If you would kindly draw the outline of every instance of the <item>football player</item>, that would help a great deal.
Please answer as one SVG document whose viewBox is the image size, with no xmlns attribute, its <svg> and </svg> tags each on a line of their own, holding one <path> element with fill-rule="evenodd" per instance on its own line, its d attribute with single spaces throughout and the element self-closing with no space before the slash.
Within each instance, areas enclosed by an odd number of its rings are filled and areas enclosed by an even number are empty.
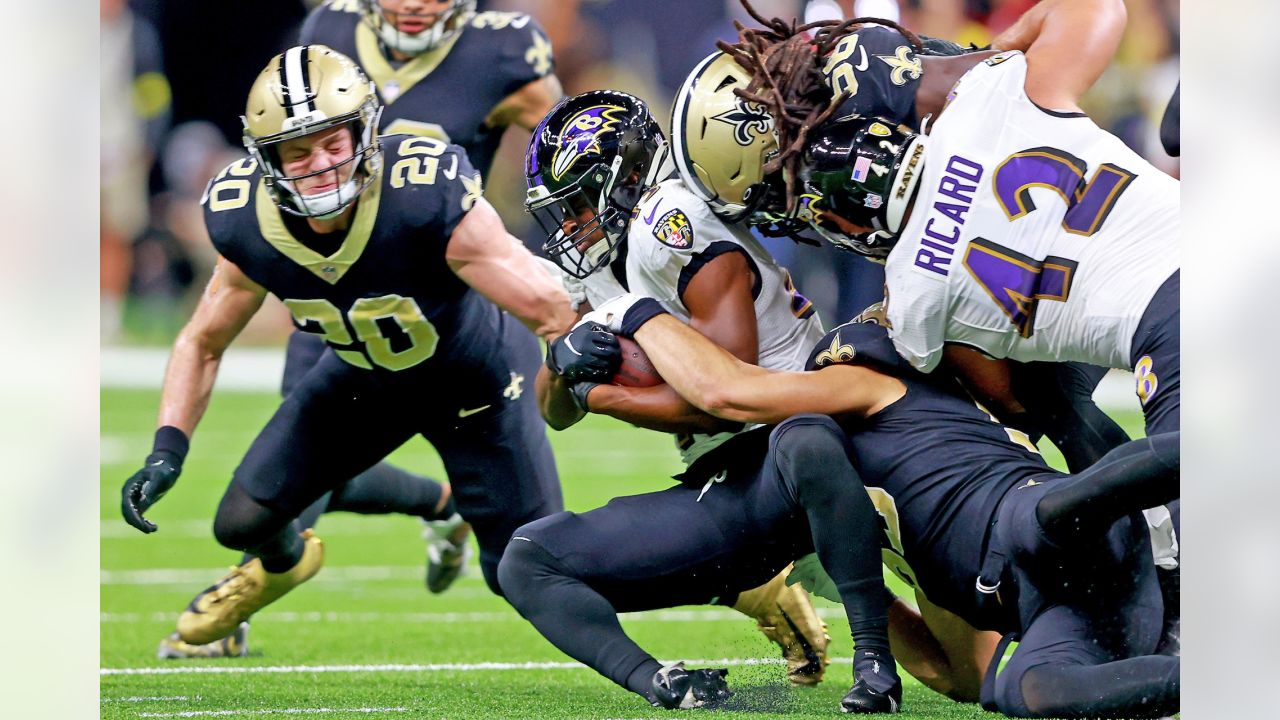
<svg viewBox="0 0 1280 720">
<path fill-rule="evenodd" d="M 336 490 L 417 433 L 429 440 L 442 457 L 458 512 L 475 527 L 486 582 L 497 593 L 496 565 L 514 527 L 563 507 L 555 466 L 534 397 L 523 386 L 541 362 L 535 337 L 559 336 L 573 319 L 567 295 L 504 227 L 482 195 L 482 182 L 461 148 L 427 136 L 378 136 L 380 104 L 374 86 L 350 59 L 324 46 L 297 46 L 271 59 L 250 90 L 244 120 L 249 157 L 230 165 L 210 182 L 203 199 L 206 223 L 220 259 L 192 319 L 179 335 L 166 373 L 153 454 L 122 488 L 122 511 L 127 522 L 148 534 L 157 528 L 142 515 L 176 483 L 194 430 L 206 407 L 222 353 L 270 292 L 281 298 L 300 329 L 322 336 L 329 348 L 287 398 L 249 448 L 217 510 L 213 533 L 222 544 L 254 556 L 194 598 L 178 620 L 178 633 L 186 643 L 205 644 L 230 635 L 247 617 L 314 575 L 323 563 L 321 541 L 297 522 L 299 513 L 327 491 Z"/>
<path fill-rule="evenodd" d="M 529 149 L 529 208 L 549 235 L 544 249 L 581 294 L 581 312 L 627 290 L 649 293 L 742 360 L 778 368 L 801 368 L 806 348 L 823 334 L 811 302 L 797 293 L 789 275 L 742 224 L 725 223 L 677 177 L 668 177 L 667 142 L 644 102 L 622 92 L 595 91 L 563 101 L 534 132 Z M 675 433 L 687 470 L 681 481 L 709 491 L 729 456 L 718 450 L 746 428 L 712 418 L 691 406 L 669 387 L 629 388 L 609 383 L 609 356 L 617 347 L 595 348 L 586 327 L 552 344 L 547 371 L 538 376 L 539 398 L 551 427 L 567 428 L 588 411 L 612 416 L 646 428 Z M 782 645 L 792 684 L 813 684 L 822 678 L 826 642 L 821 625 L 800 588 L 788 588 L 779 577 L 755 591 L 743 592 L 757 584 L 737 584 L 705 596 L 755 617 L 767 636 Z M 855 671 L 883 703 L 902 689 L 888 643 L 883 595 L 853 596 L 847 608 L 856 642 Z M 583 649 L 599 640 L 586 633 L 566 638 L 535 620 L 542 631 L 572 657 L 591 656 Z M 608 578 L 614 568 L 632 568 L 631 556 L 596 555 L 588 571 L 596 578 Z M 863 554 L 858 575 L 850 574 L 849 585 L 883 582 L 876 557 Z M 531 603 L 516 606 L 533 620 L 552 595 L 521 592 Z M 645 690 L 654 665 L 652 656 L 635 675 Z M 728 63 L 715 69 L 727 83 L 734 81 L 736 64 Z M 729 548 L 690 547 L 686 551 L 713 556 Z M 682 488 L 673 488 L 673 502 L 695 502 Z M 874 509 L 861 502 L 867 529 L 873 524 Z M 584 367 L 595 359 L 602 372 L 591 378 Z M 579 536 L 576 547 L 593 547 L 594 537 Z M 595 669 L 614 669 L 616 662 L 600 658 Z M 748 568 L 734 582 L 756 577 Z M 630 525 L 624 510 L 615 524 Z"/>
<path fill-rule="evenodd" d="M 1070 39 L 1095 22 L 1099 26 L 1080 47 L 1082 62 L 1072 71 L 1086 76 L 1063 75 L 1058 80 L 1081 92 L 1109 60 L 1124 17 L 1116 18 L 1116 5 L 1103 3 L 1093 14 L 1087 6 L 1045 1 L 1026 14 L 1020 22 L 993 42 L 996 49 L 940 58 L 938 46 L 899 27 L 857 26 L 857 21 L 820 28 L 814 41 L 777 20 L 765 22 L 767 30 L 743 30 L 741 43 L 721 46 L 753 69 L 752 88 L 767 83 L 792 93 L 779 98 L 788 113 L 778 112 L 779 99 L 768 93 L 740 93 L 784 120 L 777 127 L 783 151 L 771 158 L 764 168 L 750 170 L 757 182 L 780 181 L 779 174 L 792 178 L 794 208 L 837 246 L 857 250 L 883 263 L 886 241 L 892 242 L 891 234 L 883 229 L 857 236 L 834 226 L 834 213 L 814 215 L 814 201 L 821 192 L 801 184 L 806 148 L 819 148 L 813 141 L 823 117 L 874 113 L 910 129 L 943 117 L 956 80 L 1001 50 L 1037 47 L 1047 75 L 1054 76 L 1054 51 L 1065 57 L 1078 50 Z M 948 344 L 939 364 L 960 377 L 968 389 L 1007 422 L 1030 432 L 1047 434 L 1063 452 L 1073 472 L 1083 469 L 1128 438 L 1092 401 L 1091 394 L 1110 363 L 1009 362 L 997 361 L 966 343 Z M 701 137 L 699 130 L 707 126 L 687 82 L 676 102 L 688 105 L 687 122 L 677 125 L 673 136 L 678 166 L 685 177 L 697 175 L 688 165 L 714 167 L 707 159 L 725 151 Z M 1170 513 L 1158 507 L 1149 514 L 1162 566 L 1174 568 L 1161 574 L 1172 631 L 1177 605 L 1176 534 L 1179 517 L 1176 501 Z M 1176 405 L 1177 361 L 1167 357 L 1162 361 L 1173 387 L 1164 397 L 1166 407 Z M 701 192 L 726 194 L 723 172 L 703 175 Z M 860 198 L 860 213 L 889 212 L 891 204 L 879 196 Z M 845 158 L 849 162 L 838 169 L 826 164 L 828 181 L 858 174 L 857 158 Z M 753 200 L 767 210 L 782 214 L 785 204 L 771 205 L 785 193 L 757 193 Z M 889 168 L 867 157 L 861 170 L 877 181 Z M 1079 123 L 1088 120 L 1051 120 L 1039 109 L 1032 111 L 1038 122 Z M 1165 412 L 1165 427 L 1176 427 L 1176 411 Z M 1164 352 L 1176 352 L 1176 342 L 1163 341 Z M 998 137 L 988 126 L 977 132 L 988 138 Z M 890 277 L 886 295 L 892 301 L 895 282 Z M 887 304 L 894 310 L 905 309 L 909 301 Z M 888 138 L 870 137 L 867 145 L 877 145 Z M 926 243 L 939 241 L 925 236 L 919 243 L 932 252 Z M 1019 300 L 992 291 L 1012 305 Z M 844 97 L 834 112 L 831 98 Z M 1039 299 L 1028 296 L 1027 302 L 1033 309 Z M 934 311 L 911 306 L 923 315 Z M 1140 379 L 1140 398 L 1147 379 Z M 880 244 L 876 253 L 865 249 Z"/>
<path fill-rule="evenodd" d="M 720 47 L 751 71 L 751 82 L 738 93 L 742 96 L 764 77 L 776 76 L 787 55 L 797 55 L 806 61 L 789 66 L 813 71 L 811 81 L 790 85 L 785 101 L 793 107 L 811 107 L 819 115 L 831 97 L 841 97 L 836 116 L 853 113 L 885 116 L 915 129 L 942 108 L 951 85 L 972 66 L 996 52 L 991 50 L 966 49 L 938 38 L 920 37 L 890 21 L 863 18 L 841 24 L 817 23 L 817 40 L 786 22 L 761 18 L 744 0 L 744 4 L 767 29 L 742 28 L 738 44 L 720 43 Z M 1078 363 L 1043 363 L 1015 364 L 987 362 L 972 368 L 965 385 L 1004 421 L 1036 437 L 1046 435 L 1060 448 L 1072 471 L 1080 471 L 1129 438 L 1093 401 L 1091 396 L 1107 369 Z M 760 167 L 753 151 L 737 153 L 738 147 L 718 137 L 704 97 L 716 90 L 700 77 L 703 64 L 692 72 L 677 95 L 682 121 L 674 125 L 673 142 L 678 169 L 696 193 L 730 212 L 744 211 L 756 222 L 778 222 L 783 229 L 796 227 L 782 211 L 785 196 L 777 150 L 764 158 L 770 170 Z M 764 93 L 757 104 L 744 100 L 743 107 L 772 116 L 779 110 Z M 856 279 L 871 276 L 882 286 L 883 266 L 872 263 L 860 271 Z M 783 147 L 794 144 L 797 125 L 784 123 L 780 130 Z"/>
<path fill-rule="evenodd" d="M 732 422 L 781 422 L 773 434 L 776 476 L 765 481 L 803 498 L 805 493 L 840 495 L 845 468 L 831 459 L 846 452 L 884 517 L 886 559 L 902 579 L 937 604 L 979 628 L 999 631 L 1020 643 L 1002 670 L 991 662 L 982 687 L 983 706 L 1016 717 L 1154 717 L 1178 712 L 1180 658 L 1155 653 L 1161 629 L 1162 602 L 1142 510 L 1177 498 L 1179 470 L 1178 432 L 1165 433 L 1125 444 L 1082 473 L 1071 475 L 1051 471 L 1021 434 L 1007 429 L 980 408 L 948 377 L 922 375 L 899 357 L 884 328 L 869 321 L 839 325 L 812 349 L 805 372 L 778 371 L 744 363 L 673 317 L 655 300 L 626 294 L 610 301 L 582 320 L 637 339 L 660 374 L 684 397 L 702 410 Z M 512 547 L 552 568 L 558 555 L 540 546 L 561 541 L 552 534 L 537 534 L 554 516 L 515 531 Z M 685 543 L 681 526 L 663 542 Z"/>
<path fill-rule="evenodd" d="M 383 108 L 381 133 L 422 135 L 461 145 L 482 178 L 486 177 L 504 130 L 512 124 L 531 130 L 563 94 L 555 74 L 551 45 L 533 18 L 519 13 L 475 12 L 474 0 L 331 0 L 312 11 L 302 29 L 300 44 L 324 44 L 353 59 L 375 83 Z M 449 487 L 381 461 L 344 485 L 341 492 L 321 499 L 300 517 L 303 527 L 312 527 L 322 512 L 343 511 L 362 513 L 400 512 L 424 517 L 428 559 L 426 585 L 433 594 L 445 591 L 464 570 L 469 553 L 466 525 L 455 511 Z M 322 338 L 300 330 L 289 336 L 281 394 L 287 396 L 318 361 L 325 347 Z M 175 632 L 160 643 L 162 657 L 218 656 L 223 647 L 196 648 L 182 642 Z"/>
<path fill-rule="evenodd" d="M 535 20 L 523 13 L 475 12 L 475 0 L 331 0 L 313 10 L 301 30 L 299 44 L 324 44 L 354 60 L 374 83 L 384 106 L 380 133 L 421 135 L 460 145 L 482 178 L 486 177 L 505 129 L 512 125 L 531 130 L 563 95 L 555 73 L 551 45 Z M 466 566 L 466 527 L 455 514 L 449 519 L 427 523 L 429 591 L 442 593 Z M 363 495 L 382 495 L 383 505 L 402 506 L 405 494 L 420 493 L 428 481 L 381 462 L 352 483 L 371 486 Z M 325 345 L 314 335 L 296 331 L 289 340 L 283 384 L 287 393 L 316 362 Z M 349 509 L 350 503 L 330 503 L 329 509 Z"/>
</svg>

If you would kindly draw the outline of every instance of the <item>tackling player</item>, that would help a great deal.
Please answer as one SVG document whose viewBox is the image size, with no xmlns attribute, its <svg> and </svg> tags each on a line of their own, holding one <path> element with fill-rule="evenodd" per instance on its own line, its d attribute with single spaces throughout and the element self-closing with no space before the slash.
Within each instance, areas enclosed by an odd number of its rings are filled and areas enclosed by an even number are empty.
<svg viewBox="0 0 1280 720">
<path fill-rule="evenodd" d="M 790 367 L 802 361 L 797 352 L 822 333 L 814 309 L 794 291 L 789 277 L 747 233 L 724 225 L 676 179 L 663 180 L 670 172 L 665 138 L 644 102 L 623 92 L 593 91 L 563 101 L 549 114 L 531 138 L 526 169 L 529 186 L 527 206 L 548 234 L 544 251 L 558 265 L 567 287 L 573 288 L 581 312 L 634 286 L 662 296 L 687 319 L 748 360 Z M 743 428 L 702 414 L 666 387 L 628 388 L 607 384 L 618 359 L 616 348 L 591 349 L 585 329 L 555 341 L 548 351 L 548 369 L 539 373 L 537 387 L 545 418 L 558 430 L 576 423 L 588 411 L 610 415 L 644 428 L 674 433 L 690 477 L 715 475 L 714 460 L 702 459 Z M 824 676 L 827 637 L 805 594 L 798 588 L 786 588 L 781 578 L 751 592 L 725 594 L 721 601 L 756 619 L 763 633 L 782 647 L 793 684 L 815 684 Z M 595 358 L 599 373 L 587 372 L 584 364 Z"/>
<path fill-rule="evenodd" d="M 1005 428 L 978 407 L 948 378 L 921 375 L 898 356 L 883 327 L 869 322 L 852 322 L 833 329 L 811 352 L 805 373 L 772 370 L 744 363 L 671 316 L 654 300 L 627 294 L 608 302 L 582 320 L 637 339 L 661 375 L 690 402 L 720 418 L 739 422 L 780 422 L 773 443 L 795 434 L 798 458 L 822 456 L 821 469 L 782 454 L 773 483 L 793 492 L 841 493 L 843 466 L 830 458 L 847 453 L 885 520 L 884 548 L 895 572 L 919 592 L 976 627 L 1000 631 L 1020 643 L 1002 670 L 991 663 L 982 687 L 983 706 L 1016 717 L 1155 717 L 1178 712 L 1180 658 L 1155 654 L 1160 635 L 1162 602 L 1141 510 L 1176 499 L 1179 468 L 1177 431 L 1127 443 L 1081 474 L 1067 475 L 1050 470 L 1023 436 Z M 539 544 L 544 539 L 521 527 L 512 539 L 513 547 Z M 665 542 L 686 541 L 678 534 Z"/>
<path fill-rule="evenodd" d="M 145 533 L 157 530 L 142 514 L 176 483 L 194 428 L 205 411 L 222 353 L 271 291 L 281 298 L 302 330 L 320 335 L 330 347 L 284 402 L 248 450 L 218 508 L 213 530 L 220 543 L 254 556 L 196 597 L 178 619 L 178 632 L 186 643 L 203 644 L 231 635 L 241 621 L 315 574 L 323 562 L 321 541 L 298 526 L 297 515 L 324 493 L 338 488 L 418 433 L 441 454 L 459 512 L 475 527 L 486 582 L 497 593 L 496 564 L 515 526 L 559 510 L 562 504 L 554 463 L 534 398 L 522 386 L 541 364 L 536 341 L 520 323 L 544 338 L 560 334 L 574 318 L 566 295 L 510 234 L 482 195 L 482 182 L 460 148 L 426 136 L 377 136 L 380 105 L 373 85 L 349 59 L 324 46 L 298 46 L 270 60 L 249 93 L 244 122 L 250 157 L 232 164 L 210 182 L 203 200 L 206 223 L 221 258 L 192 319 L 179 335 L 166 373 L 154 451 L 121 491 L 124 519 Z"/>
</svg>

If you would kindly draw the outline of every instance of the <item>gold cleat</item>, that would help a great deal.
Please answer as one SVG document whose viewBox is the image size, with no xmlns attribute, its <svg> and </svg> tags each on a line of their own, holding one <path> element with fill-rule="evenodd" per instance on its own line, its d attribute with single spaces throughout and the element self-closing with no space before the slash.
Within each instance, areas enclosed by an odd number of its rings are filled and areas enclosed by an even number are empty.
<svg viewBox="0 0 1280 720">
<path fill-rule="evenodd" d="M 194 598 L 178 619 L 177 631 L 181 640 L 192 645 L 204 645 L 226 637 L 257 611 L 275 601 L 316 574 L 323 564 L 323 542 L 308 529 L 302 533 L 304 540 L 304 553 L 297 565 L 284 573 L 270 573 L 265 571 L 260 560 L 256 558 L 233 568 L 229 574 Z"/>
<path fill-rule="evenodd" d="M 183 641 L 176 631 L 160 641 L 157 653 L 158 659 L 199 659 L 233 657 L 244 657 L 248 655 L 248 645 L 247 638 L 249 627 L 249 622 L 242 622 L 231 635 L 211 643 L 200 645 L 194 645 Z"/>
<path fill-rule="evenodd" d="M 791 569 L 790 565 L 770 581 L 754 589 L 741 593 L 733 608 L 755 619 L 761 632 L 770 640 L 780 646 L 787 664 L 789 681 L 794 686 L 812 686 L 821 682 L 829 661 L 826 652 L 830 639 L 826 633 L 826 624 L 817 616 L 809 597 L 799 585 L 789 586 L 784 581 Z"/>
</svg>

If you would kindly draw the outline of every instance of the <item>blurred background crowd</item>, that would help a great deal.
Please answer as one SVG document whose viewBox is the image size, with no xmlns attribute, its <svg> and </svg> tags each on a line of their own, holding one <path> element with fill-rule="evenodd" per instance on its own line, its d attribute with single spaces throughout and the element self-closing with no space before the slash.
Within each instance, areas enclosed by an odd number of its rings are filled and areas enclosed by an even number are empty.
<svg viewBox="0 0 1280 720">
<path fill-rule="evenodd" d="M 239 117 L 251 82 L 270 57 L 294 42 L 304 17 L 319 0 L 223 0 L 213 3 L 172 0 L 101 0 L 101 303 L 103 344 L 168 344 L 185 321 L 211 269 L 215 254 L 204 230 L 199 200 L 207 179 L 242 154 Z M 536 17 L 553 44 L 556 71 L 568 95 L 599 88 L 623 89 L 647 100 L 666 130 L 672 96 L 691 67 L 713 50 L 715 40 L 736 38 L 732 20 L 753 24 L 737 0 L 479 0 L 479 10 L 522 11 Z M 1087 97 L 1085 107 L 1093 118 L 1163 170 L 1178 175 L 1177 159 L 1166 156 L 1157 137 L 1158 124 L 1179 77 L 1179 0 L 1128 0 L 1128 30 L 1115 62 Z M 892 18 L 919 33 L 982 46 L 1013 22 L 1036 0 L 753 0 L 762 15 L 813 19 L 864 16 Z M 767 241 L 829 326 L 856 314 L 879 289 L 842 287 L 836 280 L 861 259 L 827 247 L 797 252 L 789 239 Z M 513 233 L 535 246 L 543 240 L 522 210 L 522 158 L 529 134 L 516 128 L 507 131 L 485 191 Z M 243 333 L 242 343 L 282 344 L 291 325 L 286 310 L 274 303 Z"/>
</svg>

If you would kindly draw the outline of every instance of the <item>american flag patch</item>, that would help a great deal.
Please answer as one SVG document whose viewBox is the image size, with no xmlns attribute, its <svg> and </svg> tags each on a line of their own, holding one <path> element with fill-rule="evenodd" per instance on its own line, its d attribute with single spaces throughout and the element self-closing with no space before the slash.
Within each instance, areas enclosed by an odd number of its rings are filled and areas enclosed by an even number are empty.
<svg viewBox="0 0 1280 720">
<path fill-rule="evenodd" d="M 864 156 L 859 156 L 855 162 L 851 178 L 854 182 L 860 182 L 866 179 L 871 163 L 871 158 Z"/>
</svg>

